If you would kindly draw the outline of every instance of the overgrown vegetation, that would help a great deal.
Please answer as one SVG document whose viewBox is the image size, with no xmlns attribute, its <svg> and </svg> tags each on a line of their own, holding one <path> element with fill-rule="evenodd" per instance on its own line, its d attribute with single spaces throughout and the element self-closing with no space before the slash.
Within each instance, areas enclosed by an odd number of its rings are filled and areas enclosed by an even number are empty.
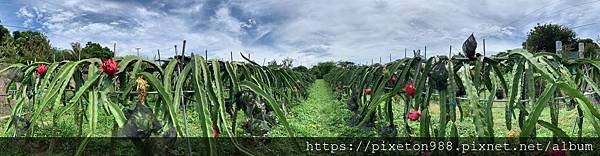
<svg viewBox="0 0 600 156">
<path fill-rule="evenodd" d="M 380 66 L 353 66 L 337 69 L 325 76 L 327 81 L 335 88 L 338 98 L 348 102 L 348 107 L 354 114 L 354 124 L 360 127 L 374 127 L 377 120 L 384 120 L 388 124 L 379 132 L 380 136 L 396 137 L 401 129 L 403 136 L 434 137 L 439 138 L 464 136 L 477 137 L 494 137 L 516 129 L 520 130 L 520 136 L 529 137 L 538 136 L 538 127 L 546 128 L 554 136 L 567 140 L 571 137 L 583 137 L 583 118 L 587 118 L 585 123 L 593 125 L 595 133 L 600 134 L 600 128 L 596 125 L 600 117 L 594 103 L 598 102 L 596 98 L 600 92 L 597 83 L 599 79 L 600 62 L 586 58 L 576 59 L 563 58 L 558 55 L 550 53 L 542 53 L 532 54 L 521 50 L 504 53 L 502 57 L 486 57 L 479 55 L 474 55 L 476 44 L 468 43 L 475 41 L 468 38 L 463 49 L 464 55 L 473 58 L 437 56 L 427 59 L 418 57 L 414 58 L 407 58 Z M 559 121 L 559 103 L 553 98 L 562 96 L 573 98 L 568 104 L 578 110 L 577 131 L 575 135 L 566 133 Z M 508 98 L 504 106 L 504 131 L 499 130 L 493 108 L 497 106 L 495 101 L 504 99 L 504 94 Z M 475 132 L 467 136 L 458 130 L 458 124 L 470 119 Z M 402 112 L 403 128 L 397 128 L 394 109 L 399 103 L 404 107 Z M 439 103 L 439 116 L 433 116 L 430 107 L 433 102 Z M 411 127 L 408 120 L 418 120 L 418 132 Z M 413 84 L 416 86 L 416 94 L 409 93 L 407 87 Z M 545 110 L 549 110 L 550 117 L 542 120 L 541 114 Z M 593 90 L 593 96 L 586 96 L 583 91 Z M 512 127 L 515 122 L 518 127 Z"/>
<path fill-rule="evenodd" d="M 52 47 L 48 38 L 40 32 L 28 30 L 29 31 L 15 31 L 11 33 L 11 32 L 0 24 L 0 62 L 7 63 L 25 63 L 29 61 L 57 62 L 65 60 L 75 61 L 75 60 L 91 58 L 107 58 L 114 57 L 114 52 L 106 47 L 102 47 L 99 43 L 87 42 L 83 48 L 79 43 L 72 43 L 72 49 L 61 49 Z"/>
<path fill-rule="evenodd" d="M 71 125 L 77 129 L 76 136 L 96 137 L 100 129 L 111 129 L 111 136 L 146 138 L 153 136 L 172 137 L 181 137 L 190 136 L 188 120 L 197 121 L 189 124 L 199 125 L 202 137 L 230 136 L 233 144 L 241 151 L 250 154 L 233 136 L 245 136 L 236 132 L 238 120 L 243 116 L 247 119 L 241 127 L 252 136 L 261 136 L 280 123 L 286 128 L 287 136 L 294 136 L 284 115 L 287 105 L 298 102 L 307 96 L 307 89 L 314 79 L 311 75 L 295 72 L 286 68 L 274 69 L 260 66 L 248 59 L 250 63 L 228 62 L 213 60 L 208 61 L 198 56 L 192 56 L 191 62 L 183 64 L 180 60 L 172 59 L 165 68 L 153 62 L 137 57 L 129 57 L 101 60 L 97 58 L 84 59 L 80 61 L 65 61 L 52 63 L 38 62 L 31 64 L 14 64 L 0 72 L 12 72 L 22 77 L 12 77 L 10 84 L 15 84 L 16 94 L 11 97 L 16 101 L 11 114 L 12 119 L 5 124 L 3 136 L 25 136 L 29 137 L 44 136 L 36 131 L 47 124 L 43 119 L 52 115 L 52 123 L 57 123 L 69 112 L 74 116 Z M 98 120 L 105 117 L 113 122 L 112 127 L 99 128 Z M 209 139 L 210 149 L 205 152 L 215 153 L 213 140 Z M 81 154 L 86 144 L 85 140 L 76 154 Z M 197 119 L 190 119 L 189 112 L 195 112 Z M 159 95 L 151 96 L 146 94 L 154 91 Z M 67 90 L 73 90 L 70 94 Z"/>
</svg>

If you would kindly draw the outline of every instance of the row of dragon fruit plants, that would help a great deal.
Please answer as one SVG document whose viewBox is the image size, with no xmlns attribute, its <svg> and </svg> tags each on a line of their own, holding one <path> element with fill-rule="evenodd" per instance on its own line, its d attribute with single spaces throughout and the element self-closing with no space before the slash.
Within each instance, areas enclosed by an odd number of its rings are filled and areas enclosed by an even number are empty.
<svg viewBox="0 0 600 156">
<path fill-rule="evenodd" d="M 477 43 L 472 34 L 463 44 L 463 56 L 435 56 L 427 59 L 422 57 L 406 58 L 383 65 L 343 67 L 325 76 L 326 81 L 330 83 L 340 100 L 347 100 L 348 109 L 354 112 L 353 123 L 358 126 L 374 127 L 376 123 L 386 123 L 380 131 L 380 136 L 397 137 L 399 128 L 394 121 L 394 106 L 402 107 L 402 134 L 409 137 L 439 138 L 474 137 L 494 137 L 500 130 L 495 127 L 492 108 L 499 102 L 505 104 L 504 109 L 505 128 L 510 132 L 507 136 L 535 137 L 540 126 L 549 130 L 554 136 L 566 139 L 573 137 L 567 134 L 564 129 L 559 128 L 559 124 L 574 124 L 572 123 L 559 123 L 558 103 L 553 100 L 566 97 L 577 110 L 577 137 L 582 137 L 583 118 L 593 126 L 595 134 L 600 136 L 599 114 L 595 104 L 598 99 L 590 98 L 586 95 L 600 95 L 600 89 L 596 83 L 600 81 L 600 61 L 583 58 L 575 59 L 567 59 L 553 53 L 531 53 L 521 50 L 506 52 L 493 57 L 486 57 L 476 53 Z M 476 133 L 467 135 L 459 134 L 458 123 L 466 118 L 471 120 Z M 435 102 L 439 105 L 439 118 L 433 118 L 429 105 Z M 541 114 L 546 109 L 550 109 L 550 121 L 542 120 Z M 411 132 L 411 123 L 417 123 L 418 132 Z M 518 122 L 518 132 L 513 126 L 513 122 Z M 592 92 L 586 92 L 591 88 Z"/>
<path fill-rule="evenodd" d="M 208 61 L 198 55 L 187 59 L 173 59 L 163 65 L 138 57 L 106 58 L 102 59 L 94 58 L 77 61 L 65 61 L 52 63 L 36 62 L 28 65 L 22 64 L 13 64 L 0 72 L 10 72 L 11 80 L 7 88 L 17 90 L 10 98 L 16 102 L 11 113 L 12 120 L 6 123 L 2 136 L 44 137 L 34 132 L 50 125 L 40 124 L 44 118 L 50 118 L 54 121 L 59 121 L 67 115 L 73 115 L 75 120 L 71 122 L 78 130 L 77 137 L 98 137 L 97 134 L 110 134 L 117 137 L 190 137 L 188 127 L 192 126 L 199 127 L 201 134 L 193 137 L 228 137 L 237 145 L 236 136 L 262 136 L 274 126 L 281 124 L 285 126 L 290 136 L 293 136 L 282 107 L 296 103 L 307 97 L 307 88 L 314 80 L 314 76 L 282 68 L 273 69 L 256 64 L 242 55 L 250 63 L 213 60 Z M 112 124 L 97 124 L 100 115 L 111 119 Z M 112 126 L 112 132 L 99 132 L 98 126 Z M 246 120 L 239 128 L 238 119 Z M 194 114 L 195 120 L 185 118 Z M 247 153 L 243 146 L 235 146 Z M 235 129 L 244 129 L 243 134 Z M 210 140 L 210 148 L 215 150 Z M 83 145 L 77 152 L 81 152 Z"/>
</svg>

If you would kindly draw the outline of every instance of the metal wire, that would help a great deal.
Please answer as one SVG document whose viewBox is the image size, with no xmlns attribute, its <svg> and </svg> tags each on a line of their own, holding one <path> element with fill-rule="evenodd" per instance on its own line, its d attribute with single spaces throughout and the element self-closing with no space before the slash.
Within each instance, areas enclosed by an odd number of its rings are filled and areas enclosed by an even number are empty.
<svg viewBox="0 0 600 156">
<path fill-rule="evenodd" d="M 564 99 L 571 98 L 572 98 L 572 97 L 563 96 L 561 97 L 556 97 L 553 99 L 558 100 Z M 493 102 L 508 102 L 508 100 L 501 100 L 495 99 L 497 100 L 493 100 Z M 582 94 L 587 95 L 592 95 L 596 93 L 592 92 L 585 92 Z M 462 97 L 456 97 L 457 99 L 464 100 L 468 100 L 468 98 Z M 488 99 L 479 99 L 479 101 L 488 101 Z M 527 102 L 530 100 L 521 100 L 518 102 Z M 436 93 L 434 93 L 431 95 L 438 96 L 440 95 Z M 423 94 L 425 94 L 424 92 Z"/>
<path fill-rule="evenodd" d="M 572 97 L 567 96 L 563 96 L 561 97 L 555 97 L 555 100 L 558 100 L 572 98 Z M 596 93 L 594 92 L 587 91 L 582 94 L 586 95 L 592 95 Z M 112 92 L 109 94 L 122 94 L 125 92 L 119 91 L 114 91 L 116 92 Z M 146 93 L 149 94 L 159 94 L 159 92 L 157 91 L 150 91 Z M 191 90 L 187 90 L 189 91 L 182 91 L 182 93 L 195 93 L 195 91 Z M 508 100 L 494 100 L 494 102 L 508 102 Z M 468 100 L 468 98 L 462 97 L 456 97 L 457 99 L 464 100 Z M 0 94 L 0 96 L 9 96 L 14 94 Z M 131 94 L 137 94 L 137 91 L 132 91 L 128 93 Z M 488 101 L 488 99 L 478 99 L 481 101 Z M 72 89 L 67 89 L 64 91 L 75 91 Z M 519 102 L 527 102 L 530 100 L 522 100 Z M 438 96 L 440 95 L 436 93 L 434 93 L 431 95 Z M 9 90 L 9 92 L 16 92 L 16 90 Z M 223 89 L 226 91 L 229 89 Z M 426 94 L 424 91 L 422 94 Z"/>
</svg>

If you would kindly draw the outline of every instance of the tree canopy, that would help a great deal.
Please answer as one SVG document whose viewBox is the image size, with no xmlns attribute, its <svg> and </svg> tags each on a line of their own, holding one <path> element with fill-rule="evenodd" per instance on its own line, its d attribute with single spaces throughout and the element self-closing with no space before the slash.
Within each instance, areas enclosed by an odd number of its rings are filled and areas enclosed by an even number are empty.
<svg viewBox="0 0 600 156">
<path fill-rule="evenodd" d="M 556 44 L 555 46 L 556 41 L 561 41 L 564 48 L 568 49 L 573 47 L 576 42 L 576 33 L 569 28 L 561 25 L 555 24 L 545 24 L 541 25 L 539 24 L 533 28 L 527 35 L 527 40 L 523 44 L 524 49 L 526 49 L 530 52 L 534 53 L 541 52 L 547 52 L 556 53 Z"/>
<path fill-rule="evenodd" d="M 0 26 L 0 43 L 2 43 L 5 39 L 6 38 L 11 37 L 10 31 L 1 25 Z"/>
<path fill-rule="evenodd" d="M 72 43 L 72 49 L 61 49 L 52 47 L 48 38 L 43 33 L 29 30 L 25 31 L 15 31 L 11 32 L 6 28 L 0 25 L 0 62 L 13 63 L 25 63 L 28 61 L 44 61 L 46 62 L 68 60 L 77 60 L 81 54 L 81 59 L 92 58 L 103 58 L 114 57 L 114 53 L 107 47 L 102 47 L 99 43 L 89 42 L 82 48 L 79 43 Z"/>
<path fill-rule="evenodd" d="M 31 60 L 44 61 L 50 61 L 52 54 L 52 48 L 46 36 L 39 32 L 31 31 L 13 31 L 13 39 L 7 38 L 3 41 L 3 49 L 7 49 L 9 51 L 3 52 L 3 56 L 8 56 L 5 61 L 12 62 L 23 62 Z"/>
<path fill-rule="evenodd" d="M 331 70 L 336 68 L 336 63 L 331 61 L 327 62 L 321 62 L 314 66 L 310 69 L 311 73 L 316 76 L 317 79 L 322 79 L 324 75 L 330 72 Z"/>
<path fill-rule="evenodd" d="M 110 58 L 114 57 L 114 53 L 107 47 L 102 47 L 99 43 L 87 42 L 84 48 L 82 49 L 81 50 L 81 57 L 82 59 L 89 58 Z"/>
<path fill-rule="evenodd" d="M 309 69 L 307 67 L 303 66 L 298 66 L 291 69 L 294 71 L 305 73 L 309 73 Z"/>
</svg>

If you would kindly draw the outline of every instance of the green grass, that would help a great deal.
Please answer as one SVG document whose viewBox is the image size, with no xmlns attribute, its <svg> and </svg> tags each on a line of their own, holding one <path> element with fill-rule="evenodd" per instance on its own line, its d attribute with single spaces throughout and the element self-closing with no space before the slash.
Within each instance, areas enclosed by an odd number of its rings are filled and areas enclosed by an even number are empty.
<svg viewBox="0 0 600 156">
<path fill-rule="evenodd" d="M 578 117 L 576 108 L 560 108 L 558 118 L 558 127 L 562 129 L 566 134 L 572 137 L 577 137 L 577 127 L 574 127 Z M 495 102 L 492 110 L 494 126 L 494 137 L 506 137 L 510 131 L 507 128 L 505 121 L 505 102 Z M 466 117 L 461 121 L 459 116 L 457 116 L 456 124 L 460 137 L 473 137 L 476 135 L 472 117 Z M 402 101 L 394 102 L 393 108 L 394 114 L 394 124 L 399 125 L 398 130 L 399 136 L 404 136 L 405 132 L 402 128 L 404 123 L 402 118 L 404 105 Z M 433 129 L 437 128 L 439 124 L 439 114 L 440 116 L 438 101 L 431 101 L 429 109 L 431 117 L 431 134 L 433 135 Z M 586 117 L 584 121 L 582 129 L 582 136 L 587 137 L 596 137 L 594 128 Z M 552 132 L 545 128 L 537 124 L 537 137 L 552 137 Z M 414 132 L 409 136 L 418 136 L 419 130 L 419 121 L 409 121 L 409 125 Z M 551 123 L 550 112 L 550 108 L 545 108 L 540 117 L 540 119 Z M 518 124 L 518 119 L 514 118 L 512 120 L 512 130 L 520 132 Z M 450 121 L 445 132 L 447 132 L 446 136 L 450 135 L 451 122 Z M 517 109 L 514 113 L 518 117 L 519 113 Z M 467 101 L 462 101 L 461 104 L 466 105 Z M 378 122 L 384 122 L 382 118 Z M 457 115 L 459 113 L 457 108 Z"/>
<path fill-rule="evenodd" d="M 359 137 L 376 136 L 376 131 L 373 129 L 367 129 L 365 130 L 350 126 L 350 121 L 352 114 L 352 112 L 348 110 L 344 103 L 335 99 L 331 90 L 327 83 L 322 80 L 316 80 L 316 82 L 311 86 L 308 99 L 295 107 L 291 108 L 290 112 L 287 116 L 287 119 L 290 125 L 298 137 Z M 284 127 L 279 126 L 267 135 L 269 136 L 287 136 Z"/>
</svg>

